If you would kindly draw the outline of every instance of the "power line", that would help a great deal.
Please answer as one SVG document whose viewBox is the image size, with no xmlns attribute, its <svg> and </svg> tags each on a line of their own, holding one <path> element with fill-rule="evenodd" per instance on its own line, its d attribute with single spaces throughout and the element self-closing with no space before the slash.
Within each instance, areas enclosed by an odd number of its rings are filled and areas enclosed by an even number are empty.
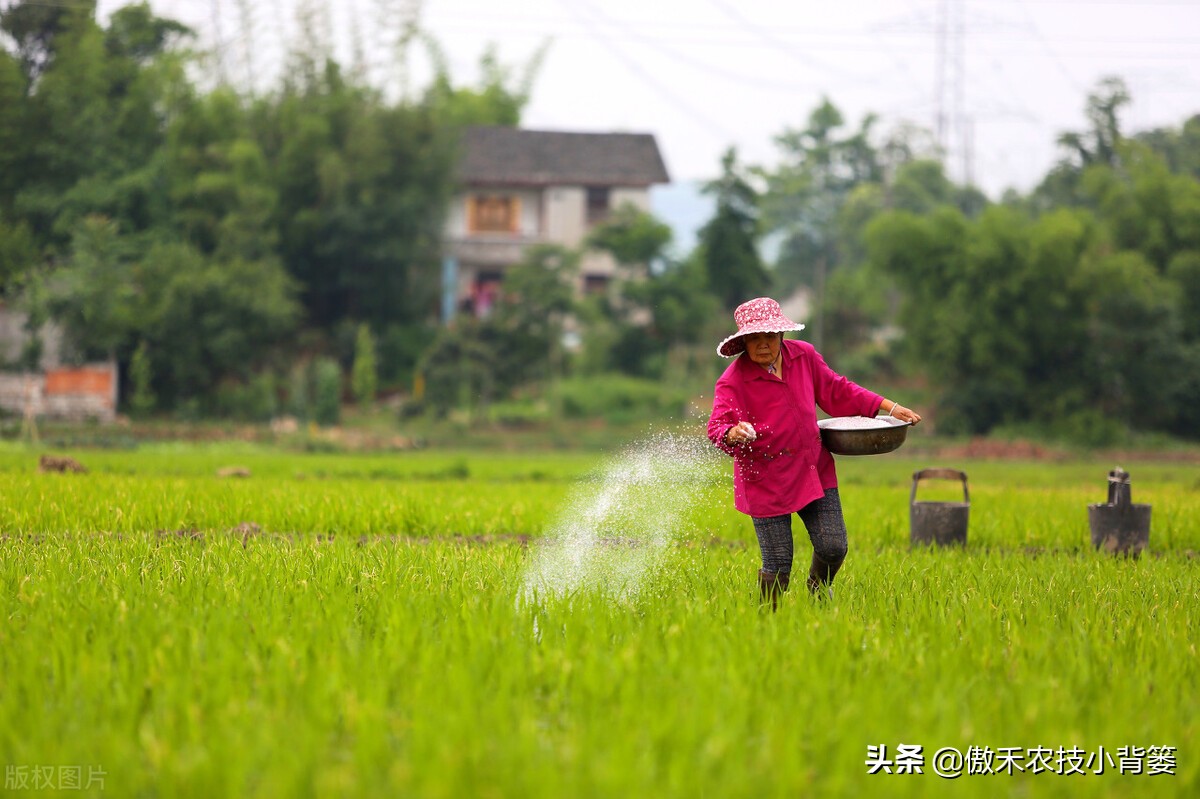
<svg viewBox="0 0 1200 799">
<path fill-rule="evenodd" d="M 682 100 L 677 94 L 640 66 L 636 61 L 629 57 L 605 37 L 593 33 L 594 40 L 612 54 L 645 83 L 668 102 L 705 127 L 717 131 L 729 141 L 736 141 L 737 136 L 728 130 L 720 123 L 708 117 L 706 113 L 700 111 Z M 587 22 L 567 0 L 558 0 L 586 27 Z M 595 9 L 585 2 L 584 5 L 595 14 Z"/>
<path fill-rule="evenodd" d="M 710 3 L 735 22 L 772 48 L 808 67 L 860 81 L 874 80 L 874 78 L 866 76 L 838 67 L 803 54 L 790 44 L 750 21 L 735 8 L 723 0 L 709 0 Z"/>
<path fill-rule="evenodd" d="M 1077 93 L 1084 93 L 1084 88 L 1067 67 L 1065 63 L 1041 32 L 1033 18 L 1024 0 L 1017 0 L 1033 32 L 1061 73 Z"/>
<path fill-rule="evenodd" d="M 590 11 L 600 23 L 621 31 L 627 39 L 654 46 L 657 53 L 690 67 L 706 72 L 744 87 L 771 88 L 789 91 L 807 91 L 811 89 L 810 85 L 797 83 L 790 81 L 778 81 L 758 75 L 751 75 L 724 69 L 702 59 L 696 58 L 664 46 L 661 39 L 657 40 L 635 31 L 625 22 L 608 16 L 585 0 L 576 0 Z M 587 32 L 592 39 L 598 36 L 594 29 L 589 28 Z"/>
</svg>

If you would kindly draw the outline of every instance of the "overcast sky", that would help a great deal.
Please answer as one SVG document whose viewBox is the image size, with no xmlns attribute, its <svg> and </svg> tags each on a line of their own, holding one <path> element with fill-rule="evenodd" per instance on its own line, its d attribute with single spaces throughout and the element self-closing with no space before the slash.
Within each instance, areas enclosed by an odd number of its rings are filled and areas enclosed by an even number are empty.
<svg viewBox="0 0 1200 799">
<path fill-rule="evenodd" d="M 537 0 L 152 0 L 155 12 L 192 24 L 208 42 L 221 41 L 221 64 L 231 80 L 269 86 L 289 42 L 297 41 L 296 7 L 306 2 L 315 8 L 338 58 L 350 65 L 356 35 L 376 80 L 397 83 L 394 61 L 380 43 L 389 27 L 379 23 L 379 8 L 420 5 L 420 24 L 443 46 L 457 82 L 474 83 L 480 54 L 494 42 L 504 63 L 523 64 L 546 41 L 549 47 L 524 118 L 525 127 L 568 130 L 649 132 L 656 135 L 674 181 L 711 177 L 725 148 L 735 145 L 744 162 L 772 166 L 780 157 L 773 138 L 789 127 L 800 127 L 821 96 L 828 96 L 854 126 L 867 111 L 881 116 L 881 131 L 905 121 L 935 130 L 941 109 L 953 176 L 961 177 L 968 166 L 977 184 L 994 197 L 1006 187 L 1030 189 L 1059 155 L 1053 141 L 1060 131 L 1084 128 L 1085 96 L 1103 75 L 1120 75 L 1129 84 L 1134 100 L 1125 117 L 1127 130 L 1178 124 L 1200 110 L 1200 0 Z M 415 47 L 410 54 L 411 81 L 419 88 L 429 74 L 427 58 Z M 124 3 L 100 0 L 100 18 Z"/>
</svg>

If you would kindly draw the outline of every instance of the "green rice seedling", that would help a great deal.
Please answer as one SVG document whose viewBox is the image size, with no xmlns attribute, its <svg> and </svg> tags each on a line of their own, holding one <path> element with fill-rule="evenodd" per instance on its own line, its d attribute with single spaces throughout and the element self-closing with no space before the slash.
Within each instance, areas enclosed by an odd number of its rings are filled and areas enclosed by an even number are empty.
<svg viewBox="0 0 1200 799">
<path fill-rule="evenodd" d="M 1200 786 L 1197 741 L 1200 513 L 1195 466 L 1129 463 L 1136 500 L 1155 505 L 1149 552 L 1136 560 L 1094 552 L 1088 538 L 1085 503 L 1103 500 L 1105 470 L 1092 464 L 957 464 L 971 475 L 972 517 L 965 548 L 909 548 L 907 511 L 911 472 L 929 464 L 889 457 L 840 462 L 851 549 L 831 603 L 792 590 L 774 614 L 761 612 L 752 577 L 759 564 L 749 521 L 730 509 L 728 475 L 715 471 L 637 591 L 615 597 L 597 589 L 521 601 L 532 553 L 579 487 L 603 471 L 597 461 L 408 453 L 388 458 L 291 454 L 255 449 L 249 479 L 217 479 L 212 448 L 78 456 L 92 467 L 86 475 L 38 475 L 16 448 L 0 452 L 0 760 L 6 767 L 6 794 L 23 795 L 36 767 L 101 769 L 104 783 L 70 793 L 128 796 L 962 796 L 1195 796 Z M 944 779 L 933 772 L 933 754 L 949 746 L 970 754 L 979 772 L 1019 748 L 1025 768 Z M 899 745 L 922 746 L 923 773 L 895 774 Z M 886 746 L 893 773 L 870 773 L 870 747 Z M 1050 769 L 1032 773 L 1030 752 L 1049 750 Z M 1172 773 L 1149 774 L 1167 764 L 1160 747 L 1174 747 Z M 1077 751 L 1087 775 L 1053 773 L 1071 766 Z"/>
</svg>

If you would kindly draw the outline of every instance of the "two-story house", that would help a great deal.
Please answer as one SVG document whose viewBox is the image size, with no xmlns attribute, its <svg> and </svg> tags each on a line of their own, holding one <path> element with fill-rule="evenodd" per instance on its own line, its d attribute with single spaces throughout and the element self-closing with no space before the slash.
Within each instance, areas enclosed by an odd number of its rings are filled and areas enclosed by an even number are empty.
<svg viewBox="0 0 1200 799">
<path fill-rule="evenodd" d="M 507 268 L 520 262 L 527 246 L 549 243 L 575 248 L 582 244 L 590 229 L 607 218 L 610 211 L 628 203 L 648 212 L 650 186 L 670 181 L 655 139 L 652 134 L 543 131 L 498 127 L 474 127 L 464 131 L 457 187 L 447 221 L 443 267 L 442 321 L 450 321 L 456 313 L 487 315 Z M 579 292 L 604 291 L 616 273 L 616 264 L 607 253 L 587 251 L 580 262 Z"/>
</svg>

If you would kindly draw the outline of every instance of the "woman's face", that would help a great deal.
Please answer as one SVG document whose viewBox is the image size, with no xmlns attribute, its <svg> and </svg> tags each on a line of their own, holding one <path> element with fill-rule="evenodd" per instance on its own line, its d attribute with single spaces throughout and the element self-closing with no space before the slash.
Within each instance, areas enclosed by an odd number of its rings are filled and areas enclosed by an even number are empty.
<svg viewBox="0 0 1200 799">
<path fill-rule="evenodd" d="M 748 356 L 755 363 L 765 367 L 773 363 L 778 358 L 781 347 L 782 333 L 753 333 L 745 336 L 745 343 Z"/>
</svg>

